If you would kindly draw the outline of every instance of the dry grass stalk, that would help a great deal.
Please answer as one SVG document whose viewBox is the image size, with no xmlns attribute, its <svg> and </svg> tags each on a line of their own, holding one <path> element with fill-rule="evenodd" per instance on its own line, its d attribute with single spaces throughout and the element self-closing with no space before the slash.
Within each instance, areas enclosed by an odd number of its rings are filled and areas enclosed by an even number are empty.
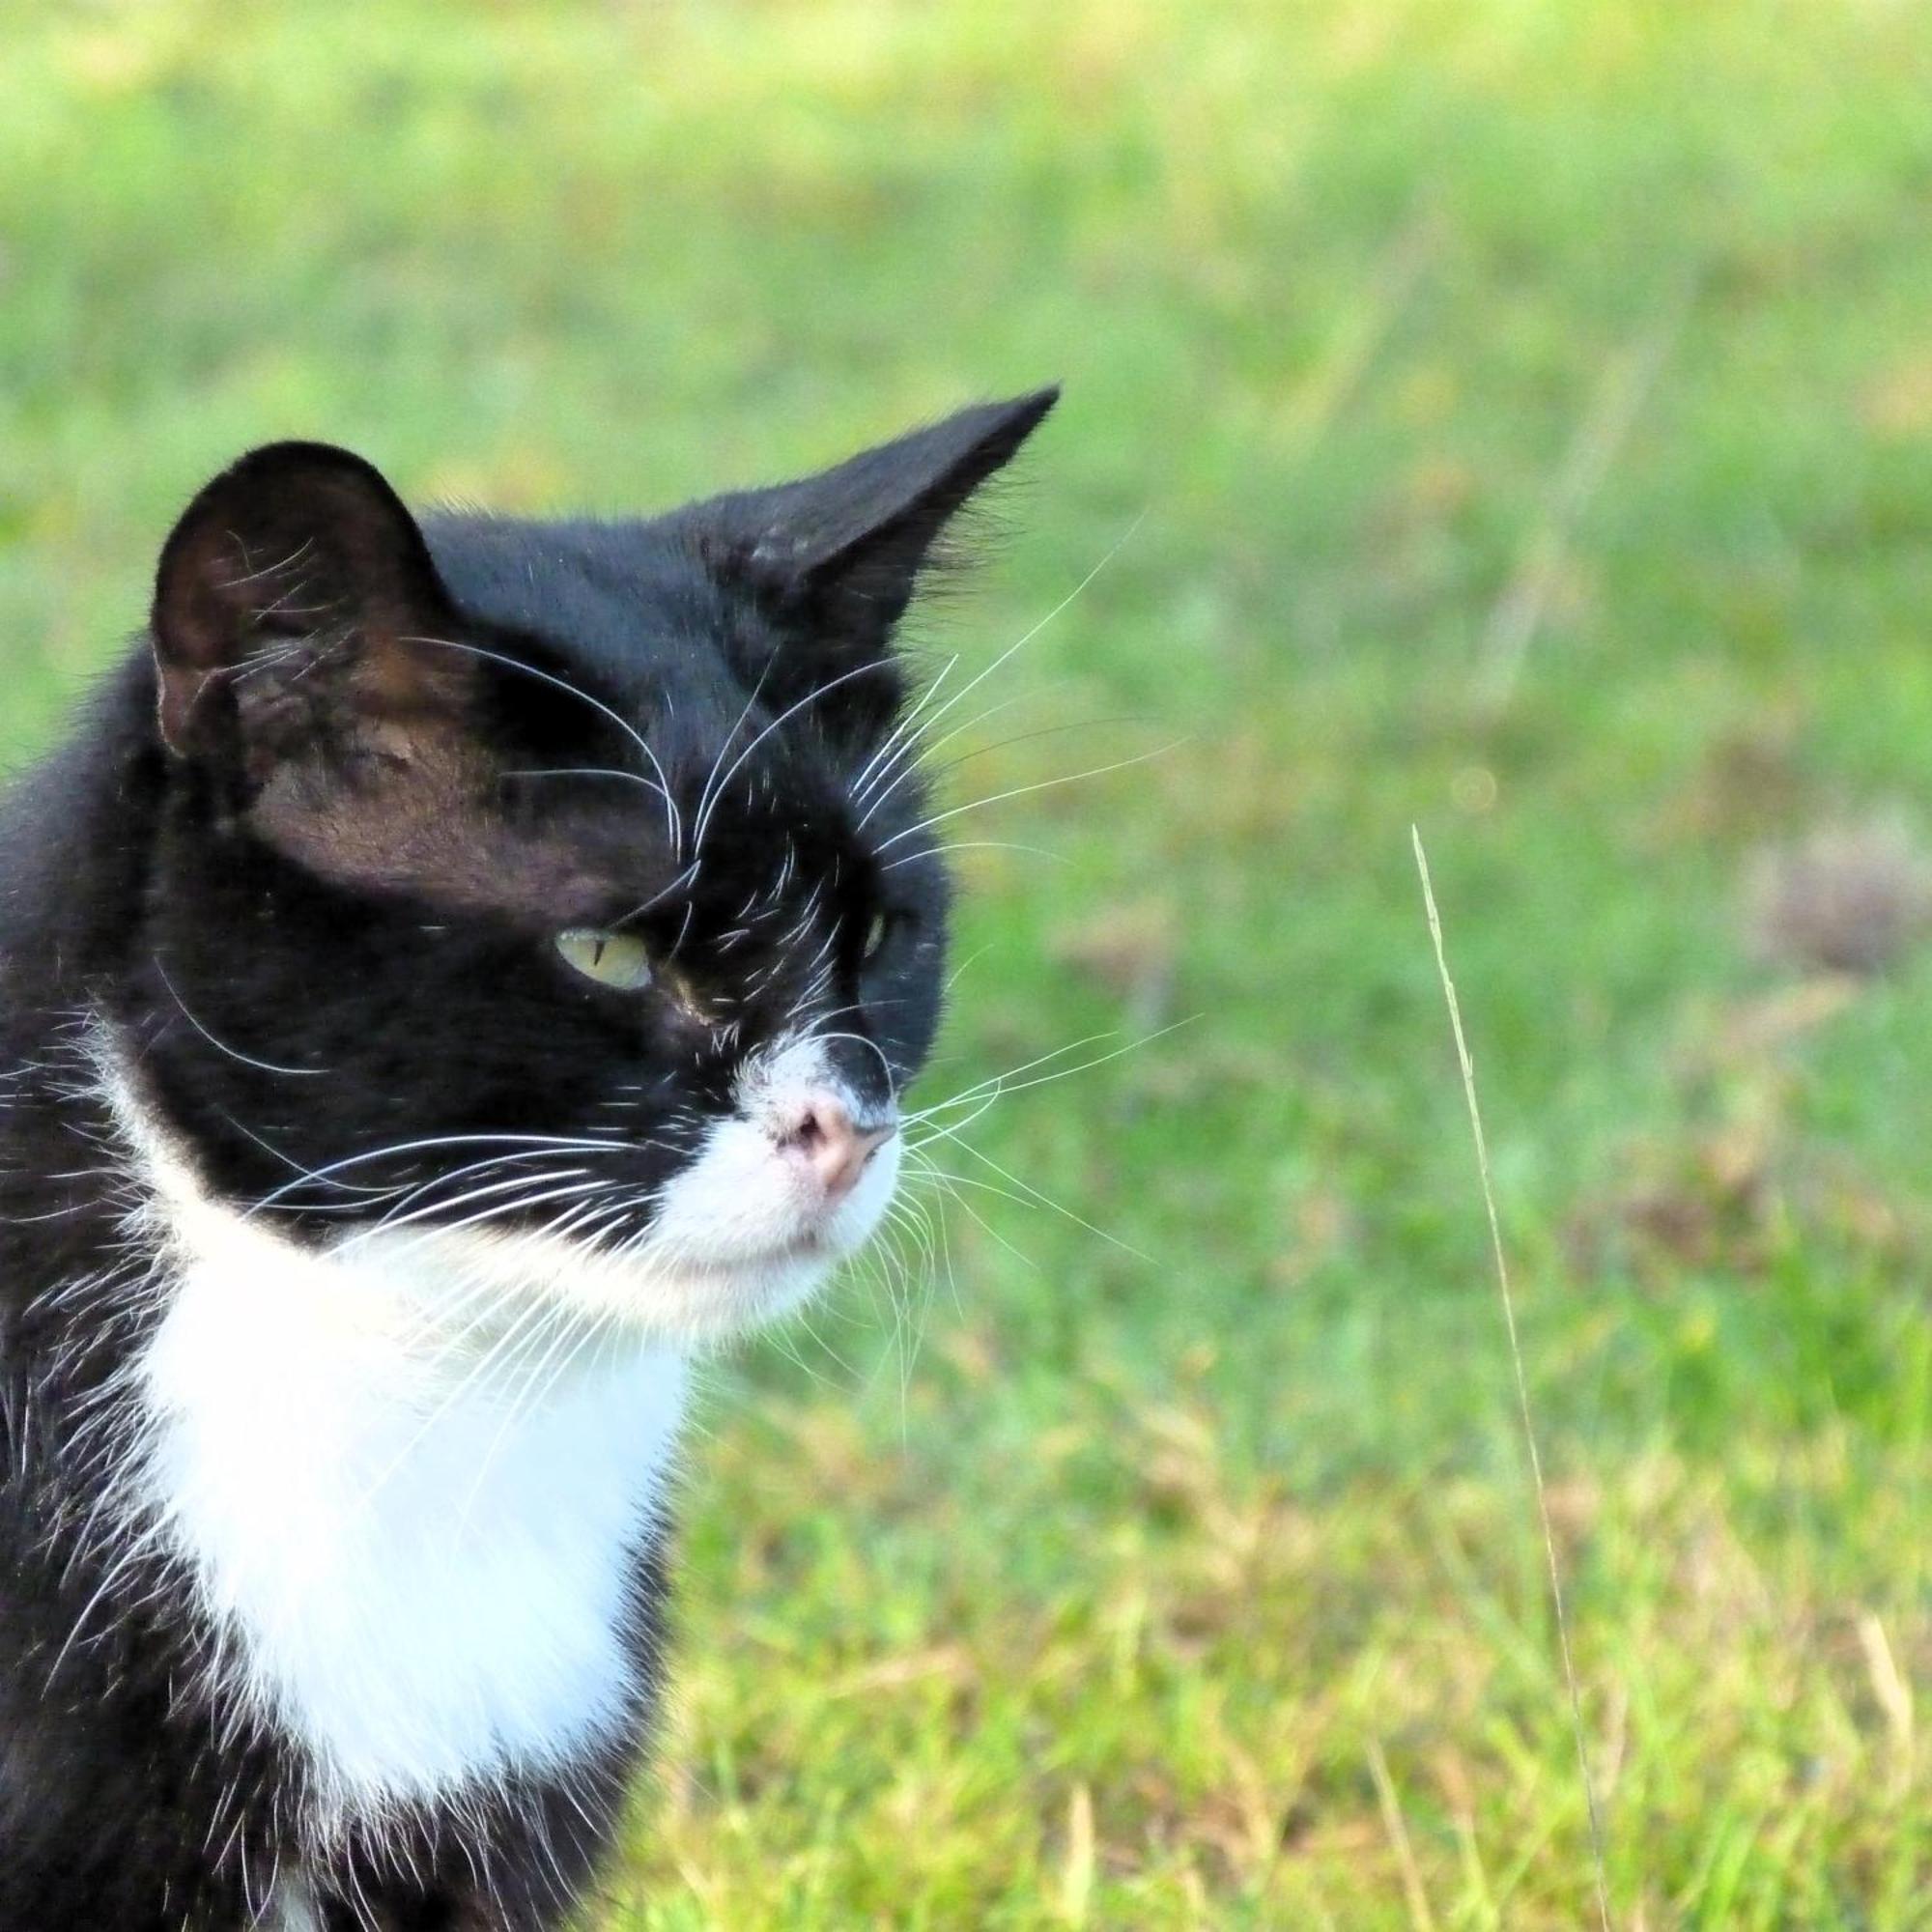
<svg viewBox="0 0 1932 1932">
<path fill-rule="evenodd" d="M 1455 987 L 1447 966 L 1441 924 L 1419 829 L 1411 826 L 1411 836 L 1439 979 L 1446 1002 L 1468 1113 L 1511 1354 L 1526 1450 L 1534 1486 L 1563 1669 L 1569 1694 L 1577 1753 L 1590 1829 L 1598 1915 L 1605 1932 L 1611 1932 L 1603 1835 L 1591 1775 L 1550 1513 L 1531 1406 L 1504 1245 L 1502 1240 L 1473 1071 Z"/>
</svg>

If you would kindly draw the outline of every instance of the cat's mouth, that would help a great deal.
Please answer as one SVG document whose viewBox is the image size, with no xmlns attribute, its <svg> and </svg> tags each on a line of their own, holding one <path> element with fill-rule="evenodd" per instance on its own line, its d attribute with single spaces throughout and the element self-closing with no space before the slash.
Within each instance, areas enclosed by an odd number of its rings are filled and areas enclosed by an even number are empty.
<svg viewBox="0 0 1932 1932">
<path fill-rule="evenodd" d="M 728 1136 L 720 1172 L 698 1163 L 664 1192 L 650 1236 L 616 1250 L 554 1230 L 451 1230 L 442 1239 L 462 1293 L 472 1295 L 491 1283 L 531 1291 L 648 1338 L 700 1344 L 741 1334 L 781 1318 L 803 1303 L 865 1244 L 884 1217 L 896 1183 L 902 1150 L 896 1133 L 882 1139 L 849 1188 L 834 1199 L 805 1194 L 795 1174 L 774 1164 L 768 1141 L 756 1160 L 732 1160 Z"/>
<path fill-rule="evenodd" d="M 857 1252 L 874 1231 L 895 1184 L 899 1153 L 894 1147 L 869 1160 L 859 1185 L 839 1200 L 793 1210 L 799 1217 L 793 1224 L 760 1237 L 742 1237 L 716 1246 L 702 1242 L 674 1246 L 660 1252 L 666 1268 L 727 1280 L 793 1267 L 830 1268 Z"/>
</svg>

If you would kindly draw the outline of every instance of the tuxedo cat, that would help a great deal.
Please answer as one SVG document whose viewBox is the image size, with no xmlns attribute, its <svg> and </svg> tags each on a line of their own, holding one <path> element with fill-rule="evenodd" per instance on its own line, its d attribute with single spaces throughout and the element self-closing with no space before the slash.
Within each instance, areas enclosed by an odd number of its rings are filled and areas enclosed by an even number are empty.
<svg viewBox="0 0 1932 1932">
<path fill-rule="evenodd" d="M 0 828 L 0 1926 L 11 1932 L 555 1927 L 591 1886 L 652 1718 L 667 1556 L 666 1491 L 691 1351 L 794 1308 L 880 1221 L 898 1171 L 897 1097 L 927 1053 L 940 1003 L 948 890 L 915 759 L 917 726 L 892 636 L 951 519 L 1052 407 L 1052 391 L 968 411 L 804 481 L 720 497 L 643 523 L 412 516 L 366 462 L 321 444 L 259 448 L 200 492 L 162 549 L 149 636 L 102 686 L 66 744 L 16 786 Z"/>
</svg>

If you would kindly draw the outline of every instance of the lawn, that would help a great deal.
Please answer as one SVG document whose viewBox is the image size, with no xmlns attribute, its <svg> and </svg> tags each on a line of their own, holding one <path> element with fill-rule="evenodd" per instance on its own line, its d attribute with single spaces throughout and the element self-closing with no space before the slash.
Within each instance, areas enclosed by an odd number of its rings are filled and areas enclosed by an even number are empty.
<svg viewBox="0 0 1932 1932">
<path fill-rule="evenodd" d="M 1575 1927 L 1598 1922 L 1591 1832 L 1469 1129 L 1408 836 L 1421 828 L 1476 1063 L 1617 1926 L 1932 1926 L 1932 17 L 1883 1 L 1066 0 L 1052 9 L 867 4 L 0 4 L 0 740 L 21 756 L 141 616 L 153 549 L 192 487 L 251 440 L 321 434 L 370 453 L 414 497 L 620 510 L 795 471 L 969 398 L 1065 379 L 975 585 L 916 628 L 960 680 L 1039 627 L 948 723 L 998 705 L 944 750 L 967 897 L 947 1046 L 917 1105 L 1031 1068 L 925 1122 L 926 1221 L 786 1335 L 716 1367 L 686 1486 L 674 1716 L 598 1928 Z"/>
</svg>

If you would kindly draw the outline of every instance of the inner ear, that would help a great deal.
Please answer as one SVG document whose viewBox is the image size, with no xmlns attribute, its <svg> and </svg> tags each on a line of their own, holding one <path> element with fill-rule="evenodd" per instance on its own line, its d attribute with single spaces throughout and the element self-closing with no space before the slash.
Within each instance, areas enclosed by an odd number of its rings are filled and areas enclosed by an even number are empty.
<svg viewBox="0 0 1932 1932">
<path fill-rule="evenodd" d="M 176 753 L 226 761 L 258 785 L 285 760 L 322 753 L 344 758 L 406 753 L 412 735 L 460 712 L 474 678 L 473 661 L 434 641 L 452 637 L 459 623 L 414 520 L 378 470 L 348 451 L 322 444 L 286 441 L 255 450 L 203 488 L 181 519 L 160 554 L 152 620 L 161 736 Z"/>
</svg>

